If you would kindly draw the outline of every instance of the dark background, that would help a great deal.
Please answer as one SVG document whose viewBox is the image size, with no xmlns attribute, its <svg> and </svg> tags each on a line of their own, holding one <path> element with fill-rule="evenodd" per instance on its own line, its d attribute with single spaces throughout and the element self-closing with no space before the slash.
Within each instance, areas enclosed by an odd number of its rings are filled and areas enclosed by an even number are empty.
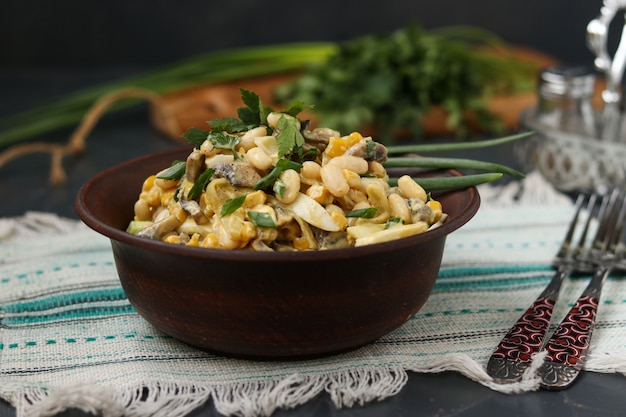
<svg viewBox="0 0 626 417">
<path fill-rule="evenodd" d="M 474 25 L 495 32 L 508 42 L 533 47 L 569 63 L 591 65 L 593 59 L 585 44 L 586 24 L 599 13 L 602 2 L 598 0 L 368 0 L 355 1 L 323 0 L 314 1 L 256 0 L 3 0 L 0 10 L 0 68 L 89 68 L 105 66 L 121 66 L 152 67 L 171 63 L 189 56 L 226 48 L 295 41 L 341 41 L 365 34 L 389 32 L 415 21 L 425 28 L 453 25 Z"/>
</svg>

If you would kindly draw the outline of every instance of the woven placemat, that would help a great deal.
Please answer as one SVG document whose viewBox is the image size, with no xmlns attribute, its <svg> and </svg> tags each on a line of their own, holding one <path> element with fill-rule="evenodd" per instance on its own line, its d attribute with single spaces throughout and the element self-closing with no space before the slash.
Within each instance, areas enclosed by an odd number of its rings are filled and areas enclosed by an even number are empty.
<svg viewBox="0 0 626 417">
<path fill-rule="evenodd" d="M 259 362 L 224 358 L 193 349 L 160 332 L 143 320 L 128 302 L 118 280 L 108 240 L 78 222 L 47 213 L 26 213 L 18 218 L 0 218 L 0 396 L 16 407 L 18 416 L 37 416 L 71 407 L 100 412 L 105 416 L 182 416 L 209 400 L 225 415 L 268 416 L 279 408 L 292 408 L 326 391 L 337 407 L 348 407 L 392 396 L 405 386 L 408 371 L 427 372 L 456 371 L 494 390 L 511 393 L 538 389 L 538 382 L 531 378 L 512 385 L 496 385 L 484 370 L 487 359 L 502 336 L 547 283 L 554 272 L 549 264 L 559 245 L 573 210 L 569 198 L 531 191 L 526 188 L 482 188 L 483 204 L 475 218 L 447 239 L 443 263 L 435 289 L 425 306 L 402 327 L 360 350 L 317 360 L 290 362 Z M 601 372 L 626 372 L 626 285 L 615 277 L 606 283 L 586 370 Z M 589 280 L 581 278 L 565 281 L 554 315 L 561 318 Z"/>
</svg>

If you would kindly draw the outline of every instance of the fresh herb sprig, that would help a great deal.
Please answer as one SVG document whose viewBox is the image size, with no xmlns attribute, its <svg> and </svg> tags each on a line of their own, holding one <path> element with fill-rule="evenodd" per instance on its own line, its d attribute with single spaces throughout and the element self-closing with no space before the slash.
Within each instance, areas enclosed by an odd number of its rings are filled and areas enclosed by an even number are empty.
<svg viewBox="0 0 626 417">
<path fill-rule="evenodd" d="M 501 120 L 487 107 L 487 97 L 496 93 L 508 93 L 530 88 L 537 68 L 512 56 L 503 42 L 491 33 L 470 27 L 457 27 L 426 31 L 413 24 L 387 35 L 374 34 L 350 40 L 339 45 L 338 51 L 322 64 L 313 66 L 292 82 L 279 87 L 275 92 L 278 102 L 288 102 L 296 98 L 316 104 L 315 113 L 322 125 L 349 132 L 371 126 L 376 126 L 379 141 L 389 143 L 399 131 L 407 131 L 414 139 L 422 136 L 423 117 L 435 106 L 443 107 L 447 115 L 446 126 L 460 136 L 465 136 L 473 123 L 490 132 L 502 132 Z M 485 53 L 485 47 L 498 50 L 501 54 Z"/>
</svg>

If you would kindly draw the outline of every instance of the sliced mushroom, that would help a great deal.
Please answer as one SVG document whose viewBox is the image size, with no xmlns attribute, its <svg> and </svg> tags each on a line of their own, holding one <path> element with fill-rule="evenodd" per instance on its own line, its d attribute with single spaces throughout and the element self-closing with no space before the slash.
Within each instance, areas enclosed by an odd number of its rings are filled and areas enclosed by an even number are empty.
<svg viewBox="0 0 626 417">
<path fill-rule="evenodd" d="M 303 130 L 303 135 L 305 139 L 306 143 L 318 149 L 323 152 L 332 137 L 341 137 L 340 132 L 329 128 L 316 128 L 311 131 L 307 130 Z"/>
<path fill-rule="evenodd" d="M 205 158 L 203 154 L 198 150 L 194 150 L 187 158 L 186 163 L 186 168 L 185 175 L 187 179 L 191 182 L 195 182 L 204 170 L 204 162 Z"/>
<path fill-rule="evenodd" d="M 169 215 L 159 220 L 147 227 L 139 231 L 136 235 L 140 237 L 156 240 L 161 240 L 163 236 L 172 231 L 176 229 L 181 224 L 179 220 L 173 215 Z"/>
<path fill-rule="evenodd" d="M 377 142 L 370 140 L 362 140 L 352 146 L 346 150 L 345 155 L 351 155 L 360 157 L 368 161 L 375 161 L 381 163 L 385 162 L 387 160 L 388 156 L 387 148 L 383 145 Z"/>
<path fill-rule="evenodd" d="M 317 241 L 317 245 L 319 250 L 328 249 L 335 249 L 349 247 L 351 246 L 346 232 L 345 231 L 335 232 L 330 232 L 324 231 L 320 229 L 312 228 Z"/>
<path fill-rule="evenodd" d="M 294 219 L 294 214 L 291 210 L 287 210 L 283 205 L 279 204 L 272 199 L 271 201 L 271 205 L 274 209 L 276 214 L 277 219 L 276 224 L 278 228 L 289 223 Z"/>
<path fill-rule="evenodd" d="M 421 199 L 417 198 L 411 198 L 407 200 L 407 202 L 411 215 L 412 223 L 417 223 L 421 221 L 432 224 L 434 220 L 434 214 L 430 207 L 424 203 Z"/>
<path fill-rule="evenodd" d="M 243 162 L 234 162 L 230 163 L 219 164 L 215 168 L 214 177 L 227 179 L 232 185 L 253 188 L 261 178 L 260 174 L 256 171 L 254 167 L 247 163 Z"/>
<path fill-rule="evenodd" d="M 183 210 L 193 218 L 196 223 L 200 224 L 207 223 L 208 219 L 204 214 L 199 204 L 194 200 L 190 200 L 180 199 L 179 202 Z"/>
</svg>

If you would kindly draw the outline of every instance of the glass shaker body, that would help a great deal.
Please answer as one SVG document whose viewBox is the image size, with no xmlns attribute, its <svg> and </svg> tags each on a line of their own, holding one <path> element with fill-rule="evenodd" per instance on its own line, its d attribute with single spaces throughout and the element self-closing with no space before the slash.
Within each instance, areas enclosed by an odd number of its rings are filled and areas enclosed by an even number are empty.
<svg viewBox="0 0 626 417">
<path fill-rule="evenodd" d="M 556 66 L 545 69 L 539 74 L 538 93 L 538 102 L 534 112 L 534 122 L 539 129 L 555 129 L 562 132 L 573 133 L 597 139 L 599 130 L 591 100 L 594 92 L 596 77 L 592 70 L 584 67 Z"/>
</svg>

